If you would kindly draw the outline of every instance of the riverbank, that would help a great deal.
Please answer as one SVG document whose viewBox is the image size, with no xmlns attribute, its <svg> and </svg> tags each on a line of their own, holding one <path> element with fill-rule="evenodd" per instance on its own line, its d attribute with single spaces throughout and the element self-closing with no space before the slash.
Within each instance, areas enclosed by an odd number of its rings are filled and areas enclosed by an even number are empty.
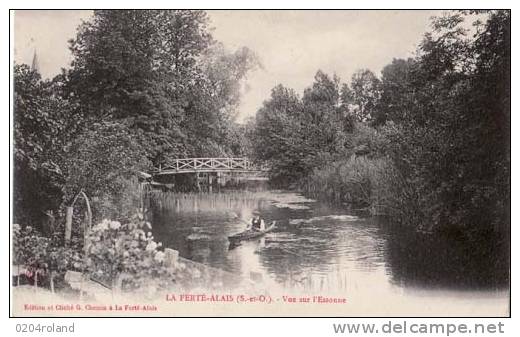
<svg viewBox="0 0 520 337">
<path fill-rule="evenodd" d="M 165 289 L 157 288 L 155 280 L 151 279 L 143 283 L 149 285 L 131 292 L 121 290 L 121 281 L 117 287 L 111 289 L 86 275 L 79 272 L 67 271 L 65 275 L 66 288 L 62 288 L 55 291 L 32 285 L 23 285 L 12 287 L 15 311 L 22 316 L 54 315 L 62 313 L 66 316 L 72 315 L 93 314 L 101 310 L 105 310 L 115 302 L 126 303 L 142 303 L 137 305 L 124 304 L 125 307 L 142 308 L 133 311 L 146 311 L 144 315 L 157 310 L 156 304 L 168 299 L 168 294 L 191 293 L 200 291 L 220 293 L 225 293 L 233 291 L 243 294 L 260 293 L 266 294 L 267 290 L 262 286 L 261 282 L 256 281 L 184 258 L 178 256 L 178 252 L 167 248 L 165 252 L 166 257 L 165 262 L 175 280 L 175 286 Z M 129 276 L 121 275 L 122 279 Z M 114 315 L 118 314 L 116 309 Z"/>
<path fill-rule="evenodd" d="M 146 289 L 142 292 L 93 292 L 101 296 L 69 296 L 59 292 L 51 294 L 43 288 L 12 287 L 18 315 L 50 316 L 56 313 L 24 309 L 24 304 L 43 305 L 79 305 L 83 308 L 107 308 L 111 305 L 141 309 L 116 311 L 106 309 L 73 311 L 65 310 L 58 312 L 66 316 L 240 316 L 244 309 L 252 316 L 278 315 L 297 316 L 321 315 L 330 316 L 391 316 L 395 315 L 450 316 L 508 315 L 508 296 L 507 285 L 495 286 L 486 281 L 493 275 L 498 278 L 505 271 L 495 265 L 488 253 L 474 249 L 474 254 L 468 254 L 465 245 L 452 242 L 441 245 L 429 236 L 414 237 L 380 224 L 374 218 L 356 216 L 349 212 L 294 192 L 275 190 L 276 191 L 202 194 L 169 194 L 164 197 L 163 207 L 154 214 L 153 237 L 165 246 L 163 263 L 169 263 L 169 256 L 176 257 L 175 266 L 184 269 L 176 272 L 177 284 L 160 290 Z M 250 241 L 230 250 L 227 236 L 240 231 L 244 226 L 236 216 L 257 210 L 265 217 L 277 220 L 277 229 L 261 239 Z M 346 298 L 345 303 L 307 303 L 297 307 L 290 302 L 284 301 L 284 296 L 299 298 L 316 296 Z M 179 301 L 180 295 L 187 295 L 211 300 Z M 211 297 L 227 299 L 232 295 L 233 301 L 211 299 Z M 170 253 L 170 247 L 176 247 L 180 253 Z M 259 303 L 260 298 L 266 301 L 270 297 L 272 303 Z M 239 298 L 253 300 L 238 303 Z M 39 300 L 40 289 L 43 295 Z"/>
</svg>

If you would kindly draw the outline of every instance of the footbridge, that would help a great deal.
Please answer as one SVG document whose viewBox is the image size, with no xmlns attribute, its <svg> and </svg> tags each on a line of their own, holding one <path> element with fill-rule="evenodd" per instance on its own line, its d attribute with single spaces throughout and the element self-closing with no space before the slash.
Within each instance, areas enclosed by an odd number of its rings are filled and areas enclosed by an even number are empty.
<svg viewBox="0 0 520 337">
<path fill-rule="evenodd" d="M 188 173 L 241 173 L 260 174 L 265 173 L 268 171 L 267 167 L 255 165 L 254 163 L 247 158 L 243 157 L 239 158 L 229 157 L 222 157 L 218 158 L 192 158 L 172 159 L 166 164 L 158 166 L 149 173 L 153 176 L 174 175 Z"/>
</svg>

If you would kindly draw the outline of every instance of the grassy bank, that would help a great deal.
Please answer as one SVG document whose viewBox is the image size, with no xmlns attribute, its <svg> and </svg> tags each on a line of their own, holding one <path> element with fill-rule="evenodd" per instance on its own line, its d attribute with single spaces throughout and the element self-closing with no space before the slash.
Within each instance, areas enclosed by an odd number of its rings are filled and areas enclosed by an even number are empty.
<svg viewBox="0 0 520 337">
<path fill-rule="evenodd" d="M 363 156 L 357 157 L 353 155 L 348 158 L 336 161 L 319 168 L 315 168 L 311 174 L 301 181 L 300 189 L 315 198 L 342 205 L 352 210 L 364 211 L 370 215 L 387 216 L 396 222 L 406 225 L 415 225 L 420 224 L 420 230 L 427 226 L 423 224 L 421 220 L 423 216 L 416 197 L 416 193 L 412 187 L 399 173 L 389 159 L 383 157 L 379 158 L 371 158 Z"/>
</svg>

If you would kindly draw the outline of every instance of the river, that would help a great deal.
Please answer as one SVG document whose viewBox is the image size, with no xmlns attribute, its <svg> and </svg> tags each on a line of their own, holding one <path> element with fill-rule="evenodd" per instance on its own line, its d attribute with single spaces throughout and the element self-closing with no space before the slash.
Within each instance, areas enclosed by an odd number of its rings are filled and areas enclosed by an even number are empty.
<svg viewBox="0 0 520 337">
<path fill-rule="evenodd" d="M 432 316 L 501 316 L 509 314 L 509 295 L 508 262 L 489 252 L 489 247 L 469 247 L 466 243 L 435 238 L 430 235 L 418 234 L 388 225 L 380 219 L 362 216 L 307 198 L 300 194 L 286 191 L 264 191 L 258 192 L 237 191 L 211 194 L 187 194 L 163 193 L 155 197 L 153 218 L 155 238 L 165 246 L 178 250 L 180 256 L 259 281 L 269 289 L 292 294 L 306 293 L 345 296 L 351 305 L 343 312 L 347 315 Z M 257 210 L 267 221 L 276 220 L 276 229 L 262 238 L 245 242 L 236 247 L 230 247 L 227 237 L 244 229 L 244 223 Z"/>
</svg>

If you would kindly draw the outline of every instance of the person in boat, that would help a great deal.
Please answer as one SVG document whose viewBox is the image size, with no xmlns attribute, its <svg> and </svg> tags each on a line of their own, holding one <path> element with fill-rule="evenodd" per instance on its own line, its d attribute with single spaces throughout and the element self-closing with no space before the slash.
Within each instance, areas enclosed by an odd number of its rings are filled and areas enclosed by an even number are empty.
<svg viewBox="0 0 520 337">
<path fill-rule="evenodd" d="M 251 230 L 261 231 L 265 230 L 265 223 L 264 219 L 261 218 L 259 214 L 254 214 L 253 218 L 250 221 L 247 229 L 253 229 Z"/>
</svg>

